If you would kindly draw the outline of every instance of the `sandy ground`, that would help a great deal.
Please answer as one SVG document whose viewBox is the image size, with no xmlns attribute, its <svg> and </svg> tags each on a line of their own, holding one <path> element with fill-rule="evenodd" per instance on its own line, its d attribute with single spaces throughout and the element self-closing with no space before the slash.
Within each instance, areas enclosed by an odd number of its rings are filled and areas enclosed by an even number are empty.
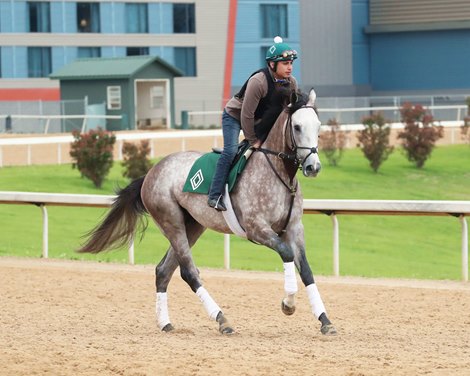
<svg viewBox="0 0 470 376">
<path fill-rule="evenodd" d="M 224 311 L 238 333 L 230 337 L 219 335 L 215 321 L 210 321 L 197 298 L 176 273 L 169 290 L 170 317 L 176 330 L 170 334 L 157 331 L 154 313 L 154 267 L 30 259 L 0 258 L 0 375 L 11 375 L 252 375 L 470 375 L 470 283 L 441 281 L 386 280 L 318 277 L 317 281 L 331 319 L 339 331 L 337 337 L 323 337 L 319 331 L 319 324 L 312 315 L 304 289 L 299 290 L 296 313 L 288 318 L 281 313 L 280 304 L 283 293 L 282 274 L 201 269 L 201 273 L 206 287 Z"/>
</svg>

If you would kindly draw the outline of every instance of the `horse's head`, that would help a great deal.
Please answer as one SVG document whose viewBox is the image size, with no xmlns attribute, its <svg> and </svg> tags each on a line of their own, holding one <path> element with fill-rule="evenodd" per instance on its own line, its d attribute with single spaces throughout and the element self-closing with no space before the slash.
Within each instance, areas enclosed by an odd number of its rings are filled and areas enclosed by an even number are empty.
<svg viewBox="0 0 470 376">
<path fill-rule="evenodd" d="M 289 111 L 291 115 L 290 120 L 290 140 L 291 144 L 290 146 L 295 154 L 305 177 L 315 177 L 321 171 L 321 165 L 318 153 L 318 140 L 321 123 L 316 110 L 314 106 L 316 97 L 316 92 L 312 89 L 309 94 L 308 98 L 294 93 L 291 98 L 291 103 L 289 106 Z"/>
</svg>

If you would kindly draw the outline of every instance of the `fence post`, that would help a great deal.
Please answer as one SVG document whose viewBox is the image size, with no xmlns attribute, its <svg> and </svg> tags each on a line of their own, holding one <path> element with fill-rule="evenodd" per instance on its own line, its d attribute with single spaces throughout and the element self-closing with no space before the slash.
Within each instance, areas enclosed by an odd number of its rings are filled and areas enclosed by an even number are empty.
<svg viewBox="0 0 470 376">
<path fill-rule="evenodd" d="M 334 276 L 339 276 L 339 224 L 335 213 L 333 212 L 331 215 L 331 217 L 333 225 L 333 270 Z"/>
<path fill-rule="evenodd" d="M 128 256 L 128 260 L 129 264 L 133 265 L 135 264 L 134 253 L 134 236 L 133 236 L 130 241 L 129 243 Z"/>
<path fill-rule="evenodd" d="M 47 211 L 46 206 L 45 204 L 40 204 L 39 207 L 41 208 L 43 221 L 43 229 L 42 250 L 42 257 L 46 259 L 48 258 L 48 215 Z"/>
<path fill-rule="evenodd" d="M 461 245 L 462 249 L 461 248 L 462 256 L 462 279 L 464 282 L 468 282 L 468 228 L 466 220 L 465 215 L 461 214 L 459 218 L 461 223 L 462 229 L 462 241 Z"/>
<path fill-rule="evenodd" d="M 228 234 L 224 234 L 224 266 L 226 270 L 229 270 L 230 268 L 230 235 Z"/>
</svg>

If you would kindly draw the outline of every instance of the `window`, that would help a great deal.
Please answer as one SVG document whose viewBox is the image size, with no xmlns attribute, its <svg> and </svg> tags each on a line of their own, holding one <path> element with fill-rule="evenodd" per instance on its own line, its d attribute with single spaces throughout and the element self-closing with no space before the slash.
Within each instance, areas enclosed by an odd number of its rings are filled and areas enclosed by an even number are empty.
<svg viewBox="0 0 470 376">
<path fill-rule="evenodd" d="M 100 47 L 78 47 L 77 53 L 77 57 L 80 58 L 90 58 L 101 57 L 101 51 Z"/>
<path fill-rule="evenodd" d="M 33 78 L 43 77 L 47 77 L 52 71 L 51 66 L 51 47 L 28 47 L 27 53 L 28 57 L 28 77 Z"/>
<path fill-rule="evenodd" d="M 174 51 L 175 65 L 178 68 L 183 72 L 184 72 L 185 76 L 196 76 L 196 48 L 192 47 L 175 47 Z"/>
<path fill-rule="evenodd" d="M 51 32 L 50 17 L 50 3 L 46 2 L 28 2 L 29 31 L 32 32 L 45 32 L 43 33 Z"/>
<path fill-rule="evenodd" d="M 125 16 L 126 18 L 125 23 L 126 29 L 126 33 L 148 33 L 148 5 L 143 3 L 135 3 L 129 4 L 129 2 L 126 6 Z"/>
<path fill-rule="evenodd" d="M 121 87 L 119 86 L 108 86 L 107 89 L 107 109 L 110 110 L 120 110 L 121 108 Z"/>
<path fill-rule="evenodd" d="M 173 33 L 195 33 L 195 4 L 175 3 L 173 6 Z"/>
<path fill-rule="evenodd" d="M 129 56 L 144 56 L 149 55 L 149 48 L 147 47 L 127 47 L 126 51 L 126 55 Z"/>
<path fill-rule="evenodd" d="M 164 86 L 158 86 L 156 85 L 151 87 L 150 92 L 150 107 L 154 109 L 160 109 L 164 108 Z"/>
<path fill-rule="evenodd" d="M 99 3 L 80 2 L 76 4 L 77 6 L 77 28 L 78 32 L 89 33 L 100 33 L 100 20 Z"/>
<path fill-rule="evenodd" d="M 288 37 L 287 4 L 261 4 L 261 16 L 262 38 L 269 38 L 271 39 L 278 35 L 284 38 Z"/>
</svg>

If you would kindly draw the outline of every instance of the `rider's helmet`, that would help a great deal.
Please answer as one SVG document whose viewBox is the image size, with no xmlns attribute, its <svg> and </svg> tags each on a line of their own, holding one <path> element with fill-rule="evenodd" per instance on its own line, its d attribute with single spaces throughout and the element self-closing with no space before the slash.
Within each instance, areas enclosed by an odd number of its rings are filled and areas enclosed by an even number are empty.
<svg viewBox="0 0 470 376">
<path fill-rule="evenodd" d="M 291 61 L 297 59 L 297 51 L 290 48 L 290 46 L 283 42 L 282 38 L 277 35 L 274 39 L 274 44 L 268 48 L 266 55 L 266 62 Z"/>
</svg>

